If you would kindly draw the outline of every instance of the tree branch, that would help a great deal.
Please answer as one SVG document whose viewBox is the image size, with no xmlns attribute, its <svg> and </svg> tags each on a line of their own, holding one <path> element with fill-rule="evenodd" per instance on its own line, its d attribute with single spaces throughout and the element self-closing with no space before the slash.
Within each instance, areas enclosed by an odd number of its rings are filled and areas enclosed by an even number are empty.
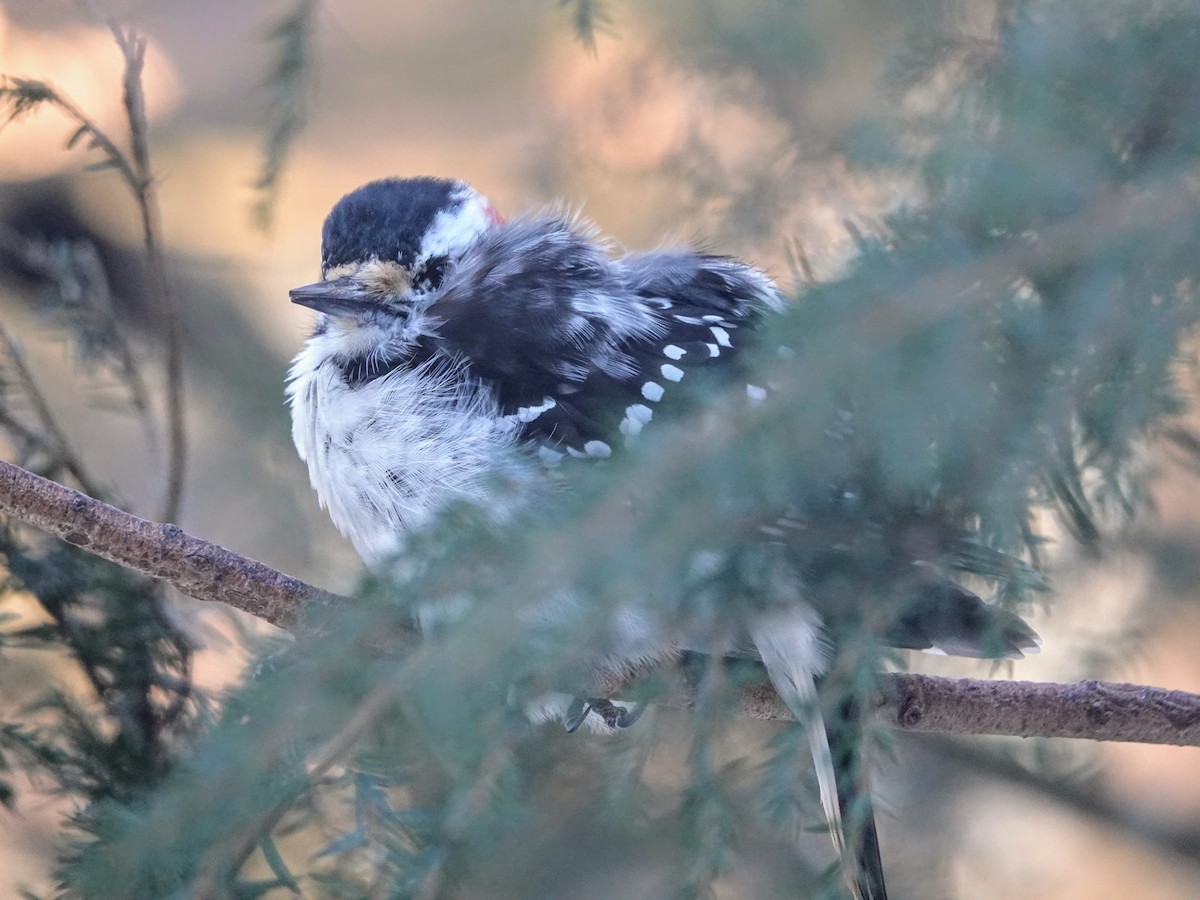
<svg viewBox="0 0 1200 900">
<path fill-rule="evenodd" d="M 1094 681 L 1057 683 L 951 678 L 911 673 L 889 673 L 881 676 L 882 687 L 875 712 L 892 729 L 911 732 L 1065 738 L 1190 746 L 1200 746 L 1200 694 L 1139 685 Z M 745 716 L 767 720 L 796 720 L 770 684 L 756 683 L 742 687 L 738 710 Z M 680 678 L 652 702 L 678 708 L 692 708 L 697 704 L 698 687 Z M 637 668 L 606 680 L 596 691 L 600 696 L 617 696 L 628 692 L 628 685 L 653 669 Z"/>
<path fill-rule="evenodd" d="M 297 631 L 303 629 L 305 604 L 312 601 L 334 601 L 337 597 L 244 556 L 183 532 L 178 526 L 149 522 L 8 463 L 0 460 L 0 511 L 130 570 L 166 581 L 182 592 L 203 601 L 220 601 L 278 626 Z"/>
<path fill-rule="evenodd" d="M 882 675 L 883 688 L 876 713 L 891 727 L 904 731 L 1078 738 L 1200 747 L 1200 695 L 1146 686 L 1090 681 L 1064 684 L 948 678 L 909 673 Z M 0 511 L 133 571 L 163 580 L 198 600 L 222 602 L 285 629 L 303 631 L 305 604 L 314 601 L 334 602 L 344 600 L 251 559 L 183 532 L 179 527 L 144 520 L 0 460 Z M 771 720 L 794 719 L 773 688 L 766 683 L 743 687 L 739 709 L 745 716 Z M 654 702 L 688 708 L 696 704 L 696 686 L 678 683 Z M 634 670 L 601 686 L 603 693 L 615 694 L 649 670 Z"/>
<path fill-rule="evenodd" d="M 880 709 L 889 725 L 911 731 L 1079 738 L 1104 741 L 1127 741 L 1200 747 L 1200 695 L 1161 688 L 1090 680 L 1067 684 L 939 678 L 923 675 L 889 676 Z"/>
</svg>

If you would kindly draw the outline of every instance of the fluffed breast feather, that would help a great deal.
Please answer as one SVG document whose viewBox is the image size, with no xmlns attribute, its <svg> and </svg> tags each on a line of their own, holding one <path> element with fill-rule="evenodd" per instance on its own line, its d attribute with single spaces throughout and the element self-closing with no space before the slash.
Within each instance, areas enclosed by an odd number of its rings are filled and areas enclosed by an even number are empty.
<svg viewBox="0 0 1200 900">
<path fill-rule="evenodd" d="M 383 377 L 351 388 L 336 367 L 323 362 L 311 343 L 294 363 L 286 392 L 294 408 L 293 439 L 321 502 L 334 523 L 369 564 L 381 563 L 402 548 L 404 536 L 454 501 L 464 501 L 490 510 L 500 520 L 510 509 L 495 487 L 506 478 L 526 478 L 527 472 L 514 450 L 518 440 L 517 428 L 500 414 L 494 395 L 469 377 L 462 365 L 435 358 L 411 370 L 397 369 Z"/>
</svg>

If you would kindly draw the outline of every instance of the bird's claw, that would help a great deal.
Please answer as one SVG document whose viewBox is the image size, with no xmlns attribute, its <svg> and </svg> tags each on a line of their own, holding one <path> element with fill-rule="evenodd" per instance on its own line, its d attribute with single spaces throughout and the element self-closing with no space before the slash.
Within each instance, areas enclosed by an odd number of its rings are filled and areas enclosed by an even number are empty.
<svg viewBox="0 0 1200 900">
<path fill-rule="evenodd" d="M 576 696 L 572 702 L 564 719 L 564 727 L 568 733 L 573 733 L 583 724 L 590 712 L 594 713 L 611 729 L 616 730 L 630 727 L 638 721 L 645 709 L 639 705 L 621 705 L 605 698 L 586 698 Z"/>
</svg>

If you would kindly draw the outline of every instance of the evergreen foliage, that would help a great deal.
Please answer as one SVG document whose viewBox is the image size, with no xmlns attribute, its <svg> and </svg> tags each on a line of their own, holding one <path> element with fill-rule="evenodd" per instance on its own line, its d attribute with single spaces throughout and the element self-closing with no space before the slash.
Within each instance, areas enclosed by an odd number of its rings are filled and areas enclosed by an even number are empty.
<svg viewBox="0 0 1200 900">
<path fill-rule="evenodd" d="M 629 732 L 603 740 L 530 726 L 523 709 L 546 690 L 588 692 L 584 661 L 626 597 L 654 597 L 664 623 L 688 621 L 720 635 L 740 609 L 795 602 L 800 586 L 826 619 L 839 649 L 821 693 L 828 710 L 867 706 L 881 666 L 897 657 L 879 643 L 929 587 L 912 558 L 934 559 L 1011 609 L 1046 596 L 1037 513 L 1051 507 L 1075 537 L 1099 553 L 1109 529 L 1144 504 L 1143 447 L 1165 435 L 1194 453 L 1200 442 L 1182 427 L 1189 342 L 1197 317 L 1200 204 L 1195 191 L 1200 132 L 1200 5 L 1054 1 L 1004 4 L 995 39 L 980 46 L 939 28 L 947 3 L 914 14 L 906 53 L 893 62 L 894 114 L 859 123 L 844 139 L 847 156 L 865 171 L 920 177 L 923 199 L 859 238 L 855 264 L 835 281 L 802 284 L 788 313 L 771 323 L 754 367 L 773 395 L 761 406 L 724 394 L 691 419 L 652 432 L 629 458 L 567 474 L 580 486 L 537 520 L 497 530 L 469 509 L 453 509 L 409 548 L 389 579 L 363 581 L 354 606 L 318 611 L 314 628 L 282 648 L 262 648 L 264 662 L 209 715 L 190 687 L 188 640 L 172 626 L 156 588 L 67 546 L 30 548 L 9 529 L 0 534 L 7 589 L 35 596 L 48 622 L 7 626 L 0 648 L 37 647 L 69 652 L 93 688 L 87 705 L 53 692 L 31 709 L 29 723 L 0 729 L 0 777 L 17 767 L 36 771 L 79 803 L 57 871 L 63 897 L 285 896 L 398 897 L 530 895 L 546 885 L 520 873 L 556 851 L 555 828 L 585 817 L 599 845 L 674 844 L 657 895 L 703 896 L 768 834 L 784 854 L 797 830 L 819 824 L 802 725 L 779 731 L 762 766 L 730 759 L 735 685 L 758 675 L 750 665 L 699 659 L 690 664 L 702 701 L 688 716 L 648 716 Z M 786 865 L 791 892 L 839 897 L 839 874 L 801 856 Z M 273 191 L 287 143 L 301 117 L 277 116 L 261 187 Z M 418 643 L 405 636 L 415 609 L 432 604 L 454 608 L 455 618 Z M 634 878 L 598 849 L 594 861 L 574 847 L 578 880 Z M 544 621 L 532 612 L 549 597 L 585 599 L 578 621 Z M 310 3 L 278 33 L 297 65 L 312 19 Z M 649 756 L 675 753 L 685 774 L 674 785 L 643 778 Z M 902 98 L 938 80 L 945 102 L 916 115 Z M 112 344 L 90 316 L 74 317 L 84 347 L 103 353 Z M 761 541 L 758 527 L 795 514 L 803 527 L 774 544 Z M 606 8 L 579 1 L 573 11 L 588 46 Z M 14 115 L 40 100 L 26 82 L 8 82 Z M 660 672 L 632 686 L 633 698 L 652 701 L 671 675 Z M 870 752 L 887 738 L 857 722 Z M 12 803 L 12 782 L 0 780 L 0 802 Z"/>
</svg>

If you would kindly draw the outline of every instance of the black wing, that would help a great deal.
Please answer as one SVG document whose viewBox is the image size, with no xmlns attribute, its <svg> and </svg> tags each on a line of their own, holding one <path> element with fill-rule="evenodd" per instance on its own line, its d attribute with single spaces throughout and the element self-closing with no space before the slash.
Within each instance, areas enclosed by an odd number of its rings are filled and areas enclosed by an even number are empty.
<svg viewBox="0 0 1200 900">
<path fill-rule="evenodd" d="M 737 360 L 762 312 L 780 305 L 774 284 L 758 270 L 727 258 L 686 252 L 640 253 L 613 260 L 605 247 L 561 217 L 514 222 L 486 234 L 448 278 L 430 312 L 439 321 L 438 334 L 445 346 L 468 360 L 474 374 L 494 387 L 504 412 L 520 423 L 527 438 L 555 452 L 604 457 L 641 431 L 643 426 L 686 394 L 677 385 L 703 370 L 738 375 Z"/>
</svg>

